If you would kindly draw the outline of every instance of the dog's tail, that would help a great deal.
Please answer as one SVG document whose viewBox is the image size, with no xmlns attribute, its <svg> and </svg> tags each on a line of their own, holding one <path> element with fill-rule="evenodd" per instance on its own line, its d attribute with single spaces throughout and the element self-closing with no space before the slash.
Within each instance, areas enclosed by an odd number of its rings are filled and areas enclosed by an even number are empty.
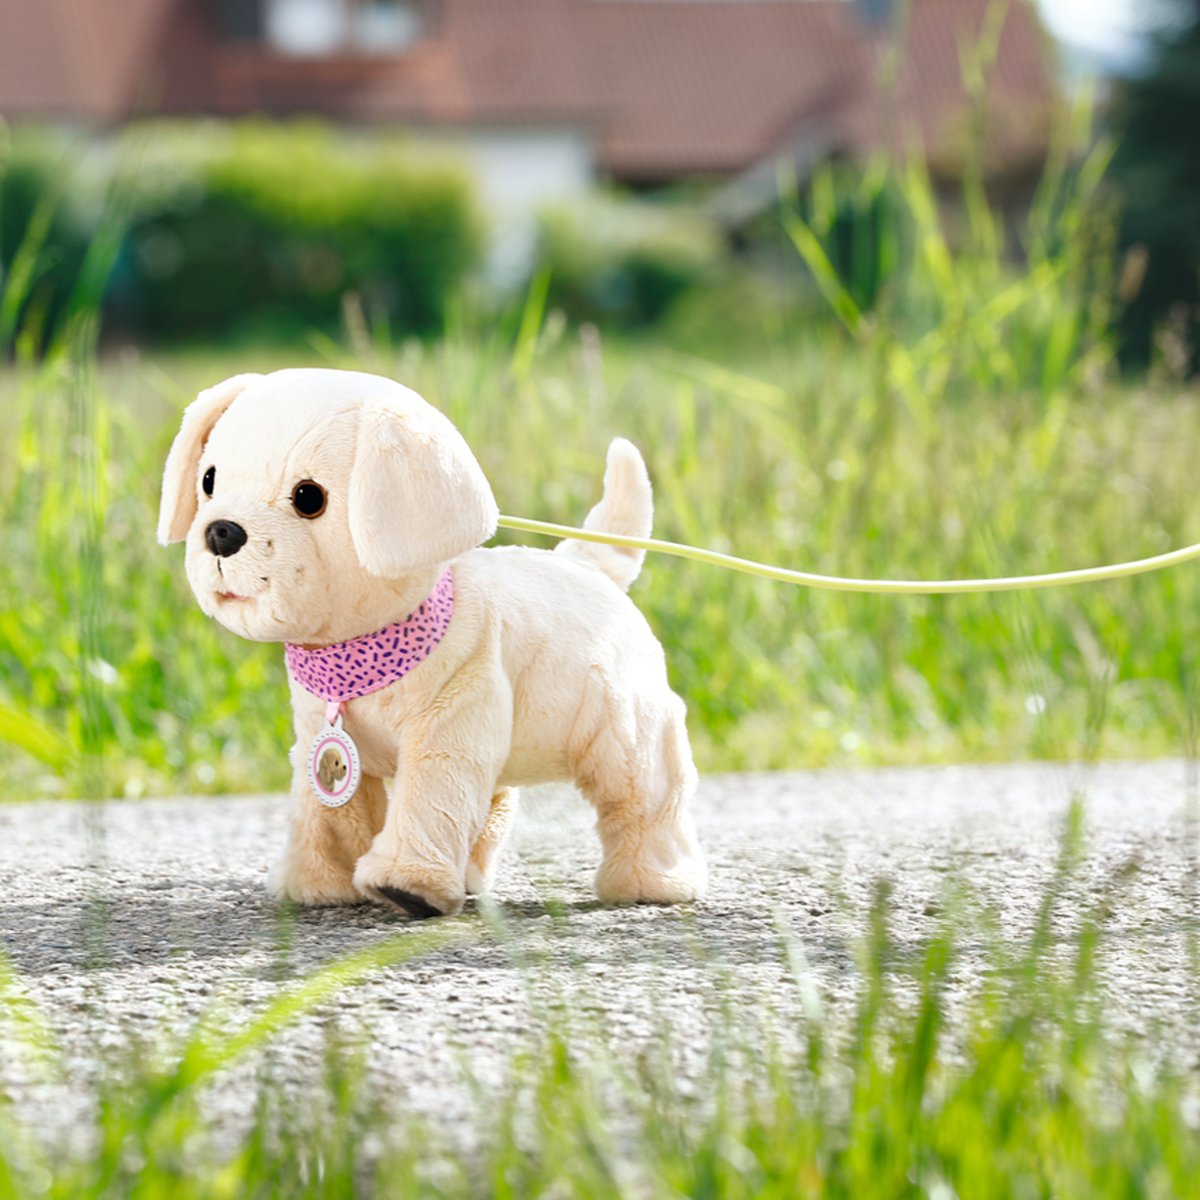
<svg viewBox="0 0 1200 1200">
<path fill-rule="evenodd" d="M 649 537 L 652 528 L 653 506 L 651 485 L 642 456 L 632 443 L 617 437 L 609 446 L 601 500 L 591 511 L 583 525 L 584 529 L 642 538 Z M 624 590 L 628 589 L 640 572 L 645 555 L 643 550 L 567 539 L 554 548 L 577 561 L 596 567 Z"/>
</svg>

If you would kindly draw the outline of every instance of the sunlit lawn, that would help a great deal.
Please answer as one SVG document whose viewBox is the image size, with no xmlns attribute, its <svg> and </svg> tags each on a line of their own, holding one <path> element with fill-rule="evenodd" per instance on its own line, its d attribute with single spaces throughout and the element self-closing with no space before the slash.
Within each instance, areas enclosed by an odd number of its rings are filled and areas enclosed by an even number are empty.
<svg viewBox="0 0 1200 1200">
<path fill-rule="evenodd" d="M 277 788 L 285 782 L 288 713 L 279 648 L 241 642 L 204 619 L 185 587 L 181 549 L 161 550 L 153 540 L 159 472 L 182 405 L 199 388 L 237 371 L 321 361 L 388 373 L 418 388 L 459 423 L 487 470 L 504 512 L 563 522 L 579 521 L 596 496 L 608 439 L 629 435 L 646 453 L 657 493 L 656 534 L 818 572 L 863 576 L 935 578 L 1048 571 L 1144 556 L 1200 539 L 1200 505 L 1193 479 L 1198 413 L 1185 388 L 1106 383 L 1045 398 L 1034 389 L 991 387 L 949 399 L 924 421 L 887 389 L 878 395 L 859 349 L 830 334 L 717 364 L 652 341 L 582 345 L 575 331 L 551 326 L 527 373 L 514 370 L 508 347 L 465 337 L 365 354 L 350 349 L 118 356 L 100 366 L 87 415 L 60 377 L 10 377 L 4 385 L 0 469 L 0 519 L 7 567 L 0 575 L 0 736 L 5 797 L 77 789 L 76 759 L 86 735 L 108 794 Z M 651 558 L 633 592 L 665 645 L 674 683 L 686 701 L 704 770 L 1089 754 L 1147 755 L 1183 748 L 1200 618 L 1200 582 L 1194 569 L 1071 590 L 974 598 L 881 598 L 810 593 L 671 559 Z M 94 471 L 94 561 L 85 553 L 80 471 Z M 79 603 L 84 570 L 93 571 L 86 622 Z M 95 424 L 94 442 L 73 431 L 82 419 Z"/>
</svg>

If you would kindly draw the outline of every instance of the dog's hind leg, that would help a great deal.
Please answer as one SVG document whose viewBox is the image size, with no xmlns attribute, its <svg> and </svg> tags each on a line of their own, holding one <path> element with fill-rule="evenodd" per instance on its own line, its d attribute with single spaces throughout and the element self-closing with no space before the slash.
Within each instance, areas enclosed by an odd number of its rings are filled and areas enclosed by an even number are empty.
<svg viewBox="0 0 1200 1200">
<path fill-rule="evenodd" d="M 497 792 L 492 798 L 490 811 L 483 830 L 472 849 L 466 872 L 466 887 L 468 894 L 477 896 L 485 894 L 489 891 L 494 879 L 501 850 L 509 835 L 516 815 L 518 793 L 516 789 L 505 788 Z"/>
<path fill-rule="evenodd" d="M 605 721 L 579 764 L 578 784 L 597 810 L 597 825 L 603 848 L 603 860 L 596 877 L 596 892 L 605 903 L 677 903 L 697 899 L 704 894 L 708 876 L 689 807 L 697 784 L 687 736 L 682 702 L 672 695 L 668 705 L 634 705 L 619 721 Z"/>
<path fill-rule="evenodd" d="M 291 820 L 287 843 L 281 857 L 270 873 L 267 887 L 277 898 L 315 906 L 359 903 L 363 900 L 353 881 L 356 862 L 370 847 L 372 840 L 383 824 L 387 805 L 387 796 L 383 779 L 364 775 L 352 800 L 341 809 L 327 809 L 318 802 L 305 775 L 298 772 L 293 784 Z"/>
</svg>

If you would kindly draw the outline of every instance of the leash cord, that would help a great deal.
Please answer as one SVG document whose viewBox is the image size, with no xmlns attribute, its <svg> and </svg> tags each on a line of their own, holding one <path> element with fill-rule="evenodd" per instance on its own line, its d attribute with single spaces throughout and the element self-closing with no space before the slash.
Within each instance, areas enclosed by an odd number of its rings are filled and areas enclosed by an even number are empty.
<svg viewBox="0 0 1200 1200">
<path fill-rule="evenodd" d="M 1200 544 L 1129 562 L 1046 574 L 989 579 L 923 581 L 919 580 L 875 580 L 834 577 L 777 567 L 706 549 L 650 538 L 639 538 L 508 516 L 500 516 L 498 526 L 511 530 L 666 554 L 781 582 L 823 590 L 858 593 L 919 595 L 985 593 L 1047 588 L 1099 582 L 1145 574 L 1200 559 Z"/>
</svg>

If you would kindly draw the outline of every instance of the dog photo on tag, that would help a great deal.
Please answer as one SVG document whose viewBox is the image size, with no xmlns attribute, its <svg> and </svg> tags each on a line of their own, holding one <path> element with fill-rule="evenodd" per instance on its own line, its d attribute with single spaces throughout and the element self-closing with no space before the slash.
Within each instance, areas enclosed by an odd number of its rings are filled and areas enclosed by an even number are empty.
<svg viewBox="0 0 1200 1200">
<path fill-rule="evenodd" d="M 347 767 L 345 759 L 338 748 L 330 747 L 323 751 L 320 757 L 318 767 L 318 779 L 324 792 L 335 792 L 335 785 L 344 779 L 347 773 Z"/>
</svg>

